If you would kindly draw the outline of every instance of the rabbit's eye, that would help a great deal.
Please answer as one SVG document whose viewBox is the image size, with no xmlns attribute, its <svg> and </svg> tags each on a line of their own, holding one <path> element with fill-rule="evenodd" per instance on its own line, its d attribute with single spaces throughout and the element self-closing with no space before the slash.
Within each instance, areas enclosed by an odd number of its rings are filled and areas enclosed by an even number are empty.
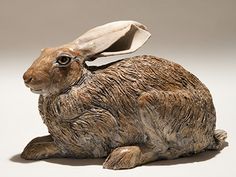
<svg viewBox="0 0 236 177">
<path fill-rule="evenodd" d="M 64 67 L 68 65 L 71 61 L 71 57 L 67 56 L 59 56 L 56 61 L 59 65 L 59 66 Z"/>
</svg>

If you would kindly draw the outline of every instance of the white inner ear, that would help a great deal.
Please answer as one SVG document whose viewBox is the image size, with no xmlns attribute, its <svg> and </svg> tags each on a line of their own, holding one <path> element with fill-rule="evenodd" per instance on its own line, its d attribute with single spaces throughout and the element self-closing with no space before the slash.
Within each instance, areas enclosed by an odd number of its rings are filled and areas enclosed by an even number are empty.
<svg viewBox="0 0 236 177">
<path fill-rule="evenodd" d="M 119 21 L 110 23 L 100 26 L 88 31 L 73 42 L 74 46 L 75 46 L 75 50 L 79 50 L 80 54 L 87 60 L 97 58 L 95 57 L 100 57 L 116 55 L 131 53 L 135 51 L 145 43 L 151 34 L 147 31 L 145 26 L 137 22 L 133 21 Z"/>
<path fill-rule="evenodd" d="M 133 25 L 131 25 L 131 27 L 129 31 L 127 33 L 114 43 L 108 48 L 106 49 L 101 53 L 97 56 L 109 56 L 125 54 L 131 53 L 135 51 L 143 45 L 147 40 L 150 36 L 150 33 L 144 30 Z"/>
</svg>

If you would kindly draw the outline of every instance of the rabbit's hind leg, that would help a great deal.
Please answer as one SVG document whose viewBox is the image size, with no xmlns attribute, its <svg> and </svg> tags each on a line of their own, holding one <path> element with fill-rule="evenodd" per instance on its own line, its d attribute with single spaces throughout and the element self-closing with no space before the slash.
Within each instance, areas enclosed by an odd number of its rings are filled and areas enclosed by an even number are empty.
<svg viewBox="0 0 236 177">
<path fill-rule="evenodd" d="M 24 149 L 21 155 L 22 158 L 28 160 L 37 160 L 44 159 L 52 157 L 60 157 L 61 155 L 61 153 L 57 146 L 55 144 L 51 136 L 49 134 L 48 136 L 38 137 L 30 141 Z"/>
<path fill-rule="evenodd" d="M 159 116 L 157 111 L 150 110 L 155 106 L 152 102 L 153 96 L 155 99 L 155 93 L 149 92 L 140 96 L 138 100 L 140 116 L 147 139 L 146 142 L 139 145 L 133 146 L 129 146 L 119 147 L 113 150 L 110 154 L 105 161 L 103 165 L 104 168 L 113 169 L 126 169 L 130 168 L 160 159 L 164 155 L 165 157 L 167 150 L 168 152 L 168 147 L 165 142 L 164 138 L 162 137 L 162 133 L 158 128 L 157 122 L 154 120 Z"/>
<path fill-rule="evenodd" d="M 197 98 L 198 95 L 193 95 L 191 92 L 183 90 L 173 92 L 171 91 L 164 91 L 152 90 L 148 92 L 144 92 L 138 99 L 140 117 L 143 124 L 144 131 L 148 138 L 146 143 L 153 146 L 153 151 L 157 153 L 156 160 L 165 159 L 173 159 L 193 153 L 200 152 L 209 144 L 209 138 L 203 137 L 205 136 L 200 136 L 205 129 L 200 127 L 206 127 L 199 123 L 198 123 L 204 115 L 198 110 L 201 110 L 203 104 L 200 98 Z M 208 132 L 210 131 L 210 127 Z M 199 120 L 195 119 L 198 118 Z"/>
</svg>

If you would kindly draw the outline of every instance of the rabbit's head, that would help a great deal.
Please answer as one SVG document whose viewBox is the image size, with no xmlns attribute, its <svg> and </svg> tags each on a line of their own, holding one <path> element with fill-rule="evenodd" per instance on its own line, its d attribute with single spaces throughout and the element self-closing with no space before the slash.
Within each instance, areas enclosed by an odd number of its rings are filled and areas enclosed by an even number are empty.
<svg viewBox="0 0 236 177">
<path fill-rule="evenodd" d="M 41 94 L 45 95 L 52 94 L 57 94 L 67 89 L 72 85 L 78 81 L 86 70 L 84 63 L 87 60 L 93 60 L 98 57 L 116 55 L 124 54 L 133 52 L 143 45 L 150 36 L 150 34 L 143 25 L 137 22 L 131 21 L 117 21 L 119 22 L 114 22 L 103 25 L 90 30 L 86 33 L 81 36 L 74 41 L 60 47 L 43 49 L 40 56 L 35 60 L 31 66 L 25 73 L 23 77 L 25 82 L 26 86 L 30 88 L 32 92 Z"/>
<path fill-rule="evenodd" d="M 59 48 L 47 48 L 43 49 L 40 56 L 35 60 L 31 66 L 25 73 L 23 77 L 26 86 L 30 88 L 32 92 L 42 94 L 47 94 L 51 93 L 51 94 L 59 92 L 67 88 L 74 83 L 81 77 L 82 73 L 82 68 L 81 63 L 79 60 L 79 54 L 74 52 L 73 50 L 65 47 L 61 47 Z"/>
</svg>

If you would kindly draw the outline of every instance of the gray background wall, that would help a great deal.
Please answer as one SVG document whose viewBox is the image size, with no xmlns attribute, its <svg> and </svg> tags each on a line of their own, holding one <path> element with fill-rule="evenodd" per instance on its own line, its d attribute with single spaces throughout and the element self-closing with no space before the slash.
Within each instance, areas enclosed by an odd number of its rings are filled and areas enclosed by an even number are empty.
<svg viewBox="0 0 236 177">
<path fill-rule="evenodd" d="M 232 176 L 236 174 L 233 158 L 235 154 L 235 120 L 236 78 L 236 0 L 230 0 L 125 0 L 108 0 L 88 1 L 70 0 L 65 1 L 51 0 L 45 1 L 27 0 L 0 0 L 0 78 L 1 84 L 0 119 L 2 120 L 0 129 L 1 149 L 2 154 L 0 158 L 1 172 L 6 176 L 46 176 L 50 173 L 59 176 L 69 175 L 73 176 L 77 175 L 84 176 L 88 175 L 107 176 L 116 175 L 125 176 L 129 175 L 170 176 L 190 176 L 220 176 L 224 175 Z M 46 134 L 47 130 L 40 119 L 37 110 L 37 95 L 32 94 L 23 84 L 22 75 L 39 53 L 41 48 L 60 45 L 73 40 L 92 27 L 116 20 L 125 20 L 127 19 L 136 20 L 146 25 L 152 34 L 151 38 L 139 51 L 131 55 L 150 54 L 169 59 L 182 65 L 201 79 L 209 88 L 213 96 L 218 117 L 217 127 L 228 130 L 230 146 L 225 149 L 213 158 L 208 154 L 198 156 L 191 159 L 168 162 L 156 162 L 151 166 L 145 166 L 126 172 L 113 172 L 101 170 L 102 161 L 89 161 L 57 160 L 45 162 L 27 163 L 19 158 L 19 154 L 27 142 L 33 137 Z M 94 64 L 99 64 L 109 61 L 109 58 L 97 60 Z"/>
<path fill-rule="evenodd" d="M 221 52 L 232 53 L 235 46 L 236 39 L 235 35 L 236 27 L 236 12 L 235 14 L 236 1 L 232 0 L 159 0 L 148 0 L 144 1 L 130 0 L 125 0 L 113 1 L 115 0 L 83 1 L 74 0 L 62 1 L 53 0 L 45 1 L 25 0 L 21 1 L 13 0 L 0 0 L 0 19 L 1 25 L 0 42 L 0 49 L 1 53 L 36 53 L 41 48 L 47 46 L 55 46 L 73 40 L 81 34 L 92 27 L 112 21 L 126 19 L 130 19 L 139 21 L 147 25 L 153 36 L 143 50 L 146 51 L 151 50 L 153 53 L 161 55 L 169 55 L 174 56 L 175 54 L 186 53 L 201 55 L 212 54 L 212 53 L 222 55 Z M 209 57 L 209 60 L 213 58 Z"/>
</svg>

